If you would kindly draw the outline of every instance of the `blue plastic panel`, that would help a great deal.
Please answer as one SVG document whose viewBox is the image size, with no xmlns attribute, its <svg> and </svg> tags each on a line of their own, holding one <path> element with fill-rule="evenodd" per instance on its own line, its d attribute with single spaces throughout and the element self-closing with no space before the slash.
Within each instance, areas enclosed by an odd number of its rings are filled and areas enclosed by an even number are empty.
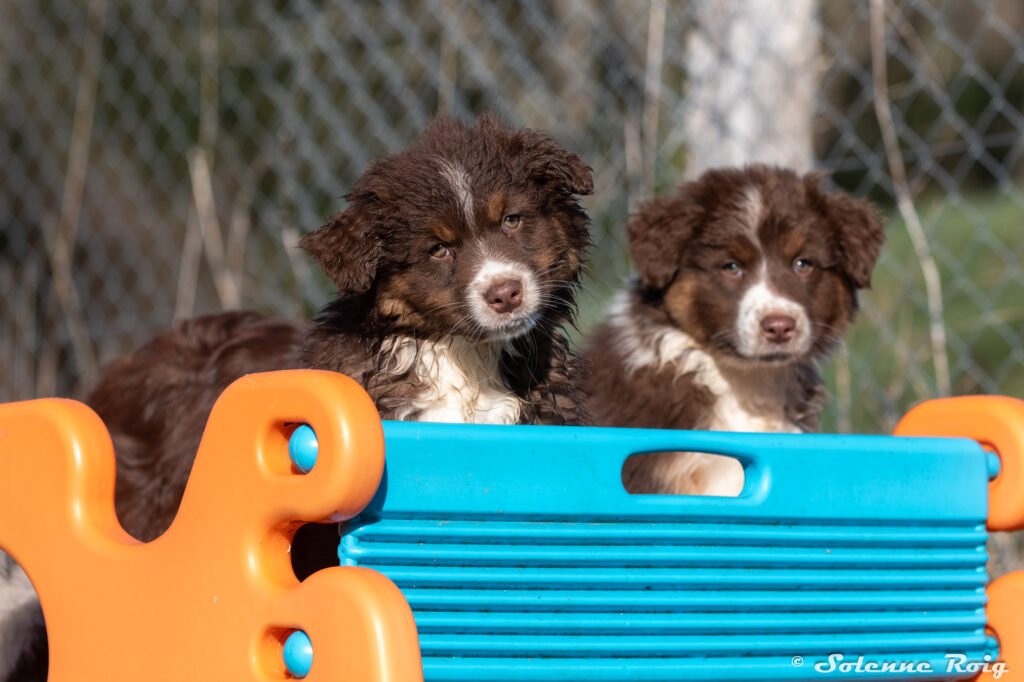
<svg viewBox="0 0 1024 682">
<path fill-rule="evenodd" d="M 949 679 L 947 654 L 964 654 L 977 661 L 996 654 L 995 643 L 985 635 L 987 464 L 985 452 L 973 441 L 858 436 L 777 435 L 555 427 L 512 427 L 385 422 L 387 469 L 380 492 L 363 515 L 348 525 L 339 550 L 342 563 L 379 569 L 398 583 L 415 611 L 427 680 L 673 680 Z M 747 482 L 740 498 L 629 495 L 620 484 L 621 465 L 630 454 L 659 451 L 700 451 L 734 456 L 744 463 Z M 907 661 L 933 672 L 862 672 L 867 663 Z M 837 652 L 849 663 L 862 656 L 861 672 L 814 671 Z"/>
</svg>

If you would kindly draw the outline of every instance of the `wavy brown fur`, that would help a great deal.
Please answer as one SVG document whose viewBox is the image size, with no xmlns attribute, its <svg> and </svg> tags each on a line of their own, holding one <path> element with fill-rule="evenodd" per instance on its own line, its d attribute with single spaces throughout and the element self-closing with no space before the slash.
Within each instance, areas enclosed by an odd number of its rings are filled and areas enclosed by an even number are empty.
<svg viewBox="0 0 1024 682">
<path fill-rule="evenodd" d="M 228 313 L 189 320 L 108 366 L 88 400 L 112 433 L 118 460 L 117 509 L 126 530 L 143 541 L 158 536 L 169 524 L 178 506 L 205 421 L 217 396 L 231 381 L 247 373 L 301 367 L 336 370 L 359 380 L 375 401 L 383 419 L 393 418 L 404 404 L 421 390 L 425 377 L 389 372 L 385 341 L 397 335 L 412 338 L 418 344 L 455 333 L 479 343 L 483 332 L 465 322 L 466 313 L 455 304 L 472 270 L 472 244 L 479 242 L 502 257 L 527 262 L 546 286 L 537 322 L 528 333 L 500 344 L 499 380 L 523 402 L 519 423 L 576 424 L 583 420 L 576 377 L 560 327 L 571 319 L 583 253 L 589 243 L 586 215 L 574 196 L 592 191 L 591 171 L 575 156 L 540 132 L 507 128 L 491 115 L 483 115 L 474 127 L 439 118 L 411 148 L 372 163 L 347 197 L 351 205 L 301 241 L 338 288 L 338 297 L 324 308 L 315 324 L 270 318 L 253 313 Z M 464 168 L 477 203 L 474 216 L 459 215 L 459 200 L 438 177 L 439 162 Z M 427 255 L 442 232 L 466 257 L 447 271 Z M 495 218 L 514 208 L 528 225 L 513 238 L 495 231 Z"/>
</svg>

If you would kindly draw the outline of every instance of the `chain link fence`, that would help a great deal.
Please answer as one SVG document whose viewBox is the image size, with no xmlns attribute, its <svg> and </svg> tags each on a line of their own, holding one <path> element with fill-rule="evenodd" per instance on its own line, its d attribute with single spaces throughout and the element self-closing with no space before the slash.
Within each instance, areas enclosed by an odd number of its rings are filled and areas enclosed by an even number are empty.
<svg viewBox="0 0 1024 682">
<path fill-rule="evenodd" d="M 836 186 L 874 199 L 888 218 L 888 243 L 857 325 L 825 370 L 832 397 L 824 425 L 829 431 L 884 432 L 915 401 L 947 393 L 1024 393 L 1024 5 L 1016 0 L 701 1 L 559 0 L 510 3 L 437 0 L 367 2 L 198 0 L 6 0 L 0 14 L 0 402 L 52 394 L 80 396 L 103 364 L 183 316 L 245 306 L 290 316 L 307 316 L 328 299 L 329 287 L 295 245 L 299 236 L 345 205 L 342 197 L 371 159 L 405 147 L 438 111 L 469 120 L 488 107 L 514 124 L 544 129 L 582 156 L 596 171 L 596 195 L 587 199 L 596 241 L 581 312 L 584 330 L 630 273 L 622 226 L 632 205 L 711 165 L 759 159 L 831 170 Z"/>
</svg>

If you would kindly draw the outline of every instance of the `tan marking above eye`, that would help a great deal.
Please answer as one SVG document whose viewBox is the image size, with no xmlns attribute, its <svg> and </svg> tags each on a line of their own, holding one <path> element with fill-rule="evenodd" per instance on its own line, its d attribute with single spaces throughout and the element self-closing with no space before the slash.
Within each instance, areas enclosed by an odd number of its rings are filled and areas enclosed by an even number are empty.
<svg viewBox="0 0 1024 682">
<path fill-rule="evenodd" d="M 730 260 L 744 260 L 751 263 L 761 257 L 761 250 L 758 242 L 749 238 L 747 235 L 732 235 L 729 239 L 723 240 L 714 245 L 714 249 L 722 253 L 718 254 L 725 259 L 723 262 L 727 262 Z"/>
<path fill-rule="evenodd" d="M 445 222 L 434 222 L 431 226 L 432 231 L 439 241 L 445 243 L 451 243 L 455 241 L 456 237 L 456 233 Z"/>
<path fill-rule="evenodd" d="M 808 239 L 807 235 L 799 231 L 790 231 L 786 236 L 782 245 L 782 252 L 786 254 L 794 254 L 799 253 L 804 250 L 807 245 Z"/>
<path fill-rule="evenodd" d="M 487 204 L 487 214 L 490 221 L 496 222 L 502 219 L 504 210 L 505 198 L 503 194 L 499 192 L 491 196 Z"/>
</svg>

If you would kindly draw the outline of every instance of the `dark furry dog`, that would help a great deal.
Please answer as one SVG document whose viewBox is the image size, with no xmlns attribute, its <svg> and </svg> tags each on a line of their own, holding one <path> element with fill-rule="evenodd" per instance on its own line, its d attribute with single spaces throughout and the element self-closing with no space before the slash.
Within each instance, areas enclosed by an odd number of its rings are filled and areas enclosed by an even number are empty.
<svg viewBox="0 0 1024 682">
<path fill-rule="evenodd" d="M 186 320 L 156 337 L 131 354 L 118 359 L 105 368 L 101 380 L 88 397 L 87 403 L 100 415 L 111 434 L 117 460 L 115 503 L 117 514 L 127 532 L 146 542 L 164 533 L 177 511 L 210 410 L 223 388 L 246 373 L 301 368 L 300 350 L 308 329 L 300 322 L 265 317 L 253 312 L 234 312 Z"/>
<path fill-rule="evenodd" d="M 343 372 L 362 383 L 385 419 L 496 423 L 577 423 L 580 418 L 564 339 L 558 330 L 573 314 L 576 284 L 588 239 L 587 218 L 574 197 L 592 190 L 591 171 L 574 155 L 536 131 L 508 129 L 488 115 L 471 128 L 444 118 L 433 123 L 411 148 L 372 163 L 347 197 L 351 206 L 300 242 L 337 286 L 338 296 L 312 325 L 239 312 L 190 320 L 109 366 L 88 400 L 113 434 L 118 461 L 117 509 L 127 531 L 146 541 L 163 531 L 174 516 L 209 409 L 224 387 L 246 372 L 305 367 Z"/>
<path fill-rule="evenodd" d="M 574 371 L 560 327 L 571 320 L 584 252 L 589 244 L 588 218 L 575 197 L 592 192 L 592 171 L 576 156 L 539 131 L 509 129 L 488 114 L 469 127 L 448 119 L 435 120 L 411 148 L 372 163 L 347 197 L 350 206 L 300 242 L 339 289 L 314 324 L 269 318 L 253 313 L 227 313 L 187 321 L 109 366 L 87 400 L 111 431 L 118 462 L 116 508 L 125 530 L 143 541 L 161 535 L 175 516 L 208 414 L 219 393 L 234 379 L 251 372 L 304 367 L 340 371 L 359 381 L 375 401 L 382 418 L 448 422 L 569 424 L 582 421 Z M 295 561 L 299 577 L 336 560 L 337 530 L 321 527 L 295 544 L 321 545 Z"/>
<path fill-rule="evenodd" d="M 801 176 L 788 170 L 754 165 L 743 169 L 714 170 L 680 187 L 675 195 L 644 202 L 628 224 L 630 249 L 640 280 L 615 303 L 605 322 L 593 333 L 587 355 L 592 372 L 586 386 L 591 397 L 587 406 L 596 425 L 768 432 L 814 431 L 825 395 L 814 364 L 837 342 L 857 310 L 856 290 L 867 287 L 885 236 L 870 204 L 840 192 L 824 192 L 820 173 Z M 632 492 L 737 495 L 742 488 L 743 472 L 736 460 L 695 453 L 662 453 L 629 459 L 623 471 L 624 483 Z"/>
</svg>

